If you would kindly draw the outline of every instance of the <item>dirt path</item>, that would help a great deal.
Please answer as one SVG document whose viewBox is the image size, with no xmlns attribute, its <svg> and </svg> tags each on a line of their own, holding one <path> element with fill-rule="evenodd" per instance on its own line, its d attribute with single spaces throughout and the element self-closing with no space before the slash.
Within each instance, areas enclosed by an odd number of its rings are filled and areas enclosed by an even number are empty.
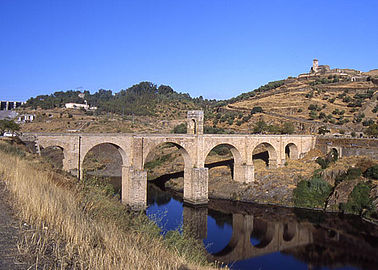
<svg viewBox="0 0 378 270">
<path fill-rule="evenodd" d="M 27 264 L 20 261 L 21 257 L 18 251 L 17 246 L 17 242 L 19 235 L 19 223 L 13 213 L 13 211 L 10 206 L 9 197 L 7 193 L 6 187 L 4 182 L 0 180 L 0 270 L 13 269 L 17 270 L 20 269 L 28 269 Z"/>
</svg>

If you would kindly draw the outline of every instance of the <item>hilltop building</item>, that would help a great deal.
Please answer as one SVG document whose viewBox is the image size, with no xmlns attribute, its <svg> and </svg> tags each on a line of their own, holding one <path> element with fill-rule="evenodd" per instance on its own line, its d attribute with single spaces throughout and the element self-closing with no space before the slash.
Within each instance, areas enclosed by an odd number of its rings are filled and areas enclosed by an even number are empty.
<svg viewBox="0 0 378 270">
<path fill-rule="evenodd" d="M 75 109 L 95 110 L 97 110 L 97 107 L 91 107 L 88 103 L 84 98 L 85 98 L 85 93 L 79 93 L 78 96 L 79 98 L 84 99 L 84 104 L 78 103 L 66 103 L 65 106 L 66 108 Z"/>
<path fill-rule="evenodd" d="M 330 67 L 327 65 L 320 65 L 319 67 L 318 61 L 317 59 L 313 59 L 313 65 L 310 70 L 310 73 L 319 73 L 323 74 L 327 72 L 330 72 Z"/>
<path fill-rule="evenodd" d="M 352 81 L 366 81 L 368 77 L 368 76 L 362 74 L 361 71 L 356 70 L 352 69 L 338 69 L 340 68 L 331 69 L 329 65 L 319 65 L 319 63 L 318 59 L 313 59 L 313 63 L 309 73 L 300 74 L 297 79 L 314 79 L 318 77 L 329 76 L 337 76 L 338 78 L 345 79 Z"/>
</svg>

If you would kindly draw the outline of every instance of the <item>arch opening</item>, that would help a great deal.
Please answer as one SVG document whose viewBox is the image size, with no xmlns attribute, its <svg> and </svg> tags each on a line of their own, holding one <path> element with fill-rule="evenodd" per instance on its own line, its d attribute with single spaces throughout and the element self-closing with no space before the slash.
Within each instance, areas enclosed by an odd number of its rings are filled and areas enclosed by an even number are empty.
<svg viewBox="0 0 378 270">
<path fill-rule="evenodd" d="M 207 153 L 205 161 L 205 165 L 209 170 L 209 183 L 213 182 L 217 182 L 223 180 L 230 181 L 235 180 L 235 175 L 234 170 L 235 164 L 241 164 L 241 154 L 233 145 L 229 144 L 219 144 L 214 147 Z"/>
<path fill-rule="evenodd" d="M 298 153 L 298 149 L 296 145 L 294 143 L 290 143 L 285 146 L 285 157 L 288 159 L 298 159 L 299 157 Z"/>
<path fill-rule="evenodd" d="M 294 237 L 296 233 L 296 226 L 294 224 L 290 223 L 286 223 L 285 225 L 284 223 L 283 236 L 283 240 L 287 242 L 292 240 Z"/>
<path fill-rule="evenodd" d="M 194 134 L 197 134 L 197 127 L 195 119 L 192 119 L 193 131 Z"/>
<path fill-rule="evenodd" d="M 252 153 L 252 159 L 254 164 L 255 170 L 256 171 L 262 170 L 268 167 L 275 167 L 277 164 L 277 153 L 275 149 L 271 144 L 267 143 L 261 143 L 255 147 Z"/>
<path fill-rule="evenodd" d="M 263 248 L 269 245 L 273 239 L 274 235 L 274 231 L 271 225 L 265 221 L 257 219 L 254 219 L 253 230 L 250 237 L 250 241 L 252 245 L 256 248 Z"/>
<path fill-rule="evenodd" d="M 59 169 L 63 169 L 64 167 L 64 148 L 60 146 L 52 145 L 54 146 L 49 146 L 45 148 L 41 147 L 40 152 L 42 157 L 43 157 L 55 168 Z"/>
<path fill-rule="evenodd" d="M 159 203 L 159 205 L 170 202 L 168 201 L 166 196 L 158 190 L 165 190 L 166 187 L 184 188 L 184 174 L 185 168 L 190 168 L 191 164 L 190 157 L 187 151 L 183 147 L 176 143 L 170 142 L 164 142 L 152 148 L 148 153 L 144 161 L 143 169 L 147 171 L 148 188 L 147 193 L 147 203 L 150 205 L 154 203 Z"/>
<path fill-rule="evenodd" d="M 81 166 L 83 173 L 83 179 L 89 183 L 96 185 L 100 185 L 107 189 L 107 193 L 117 195 L 120 199 L 122 192 L 122 167 L 126 162 L 126 155 L 123 149 L 117 145 L 112 143 L 103 143 L 93 146 L 89 151 L 85 153 Z"/>
</svg>

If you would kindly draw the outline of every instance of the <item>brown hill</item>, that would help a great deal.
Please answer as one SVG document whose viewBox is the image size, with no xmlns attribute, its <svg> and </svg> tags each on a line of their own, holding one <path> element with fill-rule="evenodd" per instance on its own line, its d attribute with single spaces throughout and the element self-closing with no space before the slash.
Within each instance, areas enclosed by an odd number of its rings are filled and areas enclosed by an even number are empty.
<svg viewBox="0 0 378 270">
<path fill-rule="evenodd" d="M 255 122 L 262 120 L 272 125 L 279 125 L 285 122 L 292 122 L 295 126 L 298 133 L 316 133 L 319 127 L 323 126 L 336 132 L 342 130 L 346 132 L 357 131 L 362 131 L 369 120 L 376 121 L 377 117 L 377 109 L 378 86 L 371 81 L 351 81 L 347 80 L 334 82 L 329 82 L 326 75 L 311 79 L 301 80 L 296 78 L 292 78 L 285 80 L 283 85 L 269 91 L 259 93 L 252 97 L 228 104 L 221 109 L 222 113 L 233 112 L 242 114 L 241 121 L 232 123 L 232 125 L 226 125 L 231 122 L 220 123 L 219 126 L 225 127 L 230 126 L 236 130 L 243 132 L 250 132 Z M 250 115 L 251 109 L 262 107 L 263 112 L 253 114 L 248 121 L 243 121 L 246 115 Z M 317 84 L 316 82 L 326 82 Z"/>
</svg>

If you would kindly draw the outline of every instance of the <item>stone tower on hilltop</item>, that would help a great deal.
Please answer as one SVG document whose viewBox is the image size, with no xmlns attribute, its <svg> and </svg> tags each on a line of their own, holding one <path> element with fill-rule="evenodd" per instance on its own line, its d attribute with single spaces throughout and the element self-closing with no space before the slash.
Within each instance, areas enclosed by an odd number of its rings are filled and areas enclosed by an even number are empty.
<svg viewBox="0 0 378 270">
<path fill-rule="evenodd" d="M 318 59 L 313 59 L 313 65 L 312 70 L 313 72 L 317 72 L 319 67 L 318 63 Z"/>
<path fill-rule="evenodd" d="M 319 66 L 318 61 L 317 59 L 313 59 L 313 66 L 311 68 L 310 73 L 324 74 L 330 71 L 330 67 L 327 65 L 320 65 Z"/>
</svg>

